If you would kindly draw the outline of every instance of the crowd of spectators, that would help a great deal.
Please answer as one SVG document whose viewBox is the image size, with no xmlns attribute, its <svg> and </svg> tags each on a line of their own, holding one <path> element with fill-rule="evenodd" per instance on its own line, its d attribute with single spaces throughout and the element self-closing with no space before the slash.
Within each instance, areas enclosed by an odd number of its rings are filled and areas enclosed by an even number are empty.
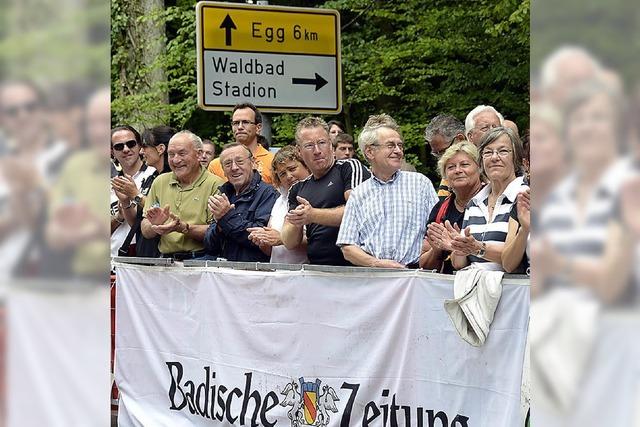
<svg viewBox="0 0 640 427">
<path fill-rule="evenodd" d="M 406 171 L 404 138 L 397 122 L 387 114 L 371 116 L 356 139 L 363 163 L 356 155 L 353 136 L 346 134 L 344 124 L 334 120 L 328 123 L 318 117 L 307 117 L 297 124 L 293 143 L 272 153 L 259 142 L 263 116 L 253 104 L 241 102 L 232 110 L 231 127 L 235 140 L 223 146 L 219 156 L 215 158 L 215 147 L 189 131 L 178 132 L 165 126 L 144 130 L 142 137 L 130 125 L 113 128 L 110 146 L 119 171 L 112 181 L 112 256 L 123 255 L 168 257 L 179 261 L 187 259 L 221 259 L 231 261 L 296 263 L 396 268 L 425 268 L 448 274 L 469 264 L 486 269 L 503 269 L 502 256 L 509 261 L 508 270 L 525 274 L 528 264 L 525 251 L 529 227 L 525 221 L 530 199 L 521 140 L 495 108 L 482 104 L 471 110 L 463 122 L 454 116 L 441 114 L 433 118 L 425 130 L 425 142 L 437 160 L 441 180 L 437 187 L 422 173 Z M 524 225 L 516 227 L 512 237 L 508 236 L 511 220 Z M 514 242 L 506 255 L 503 249 L 508 238 Z M 149 242 L 156 245 L 156 251 L 149 250 Z"/>
<path fill-rule="evenodd" d="M 637 212 L 640 132 L 637 128 L 638 96 L 624 91 L 621 79 L 581 48 L 563 48 L 550 57 L 533 86 L 530 125 L 521 132 L 506 112 L 480 104 L 463 117 L 438 113 L 424 127 L 424 142 L 437 164 L 438 179 L 407 170 L 403 135 L 397 122 L 387 114 L 372 115 L 357 135 L 349 135 L 342 123 L 309 116 L 297 123 L 294 142 L 283 148 L 265 148 L 260 110 L 246 102 L 234 107 L 230 125 L 235 139 L 217 152 L 215 144 L 192 133 L 163 126 L 140 129 L 124 124 L 112 128 L 109 150 L 101 140 L 109 102 L 108 90 L 95 92 L 78 118 L 78 136 L 71 141 L 43 117 L 44 95 L 30 82 L 6 82 L 0 89 L 2 172 L 0 179 L 0 248 L 8 274 L 65 270 L 88 275 L 101 269 L 93 261 L 115 256 L 169 257 L 179 260 L 199 258 L 245 261 L 426 269 L 449 274 L 467 266 L 524 274 L 534 271 L 533 295 L 560 287 L 578 285 L 607 303 L 625 301 L 636 296 L 639 223 Z M 111 155 L 111 205 L 103 209 L 98 195 L 84 196 L 82 190 Z M 110 231 L 106 231 L 106 212 L 110 213 Z M 73 172 L 79 168 L 85 171 L 81 180 Z M 99 244 L 110 234 L 110 247 Z"/>
</svg>

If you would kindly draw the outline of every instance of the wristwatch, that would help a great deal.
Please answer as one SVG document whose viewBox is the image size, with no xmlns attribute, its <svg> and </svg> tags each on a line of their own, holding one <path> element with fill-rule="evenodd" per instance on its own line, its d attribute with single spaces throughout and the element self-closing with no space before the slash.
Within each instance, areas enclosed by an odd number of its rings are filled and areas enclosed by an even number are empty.
<svg viewBox="0 0 640 427">
<path fill-rule="evenodd" d="M 143 201 L 143 197 L 145 197 L 140 193 L 134 197 L 132 201 L 132 203 L 138 205 L 138 206 L 142 206 Z"/>
<path fill-rule="evenodd" d="M 484 257 L 486 253 L 486 244 L 485 242 L 481 242 L 481 248 L 476 252 L 475 256 L 479 258 L 484 258 Z"/>
</svg>

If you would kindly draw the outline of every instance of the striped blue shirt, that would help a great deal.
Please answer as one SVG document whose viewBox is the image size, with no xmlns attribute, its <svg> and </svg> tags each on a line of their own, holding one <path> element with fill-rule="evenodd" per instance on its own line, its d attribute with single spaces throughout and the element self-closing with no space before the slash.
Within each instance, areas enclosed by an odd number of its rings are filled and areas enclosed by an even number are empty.
<svg viewBox="0 0 640 427">
<path fill-rule="evenodd" d="M 405 265 L 417 262 L 419 258 L 429 213 L 438 200 L 433 184 L 427 177 L 419 173 L 402 171 L 398 171 L 389 181 L 383 182 L 374 176 L 353 190 L 347 202 L 336 244 L 340 246 L 347 245 L 355 245 L 376 258 L 394 260 Z"/>
<path fill-rule="evenodd" d="M 470 226 L 470 232 L 477 241 L 488 243 L 504 243 L 508 232 L 508 225 L 511 211 L 517 196 L 523 184 L 523 176 L 514 179 L 497 198 L 495 207 L 493 211 L 493 217 L 489 218 L 488 198 L 491 191 L 491 186 L 487 185 L 475 196 L 471 199 L 466 208 L 462 228 L 462 234 L 465 227 Z M 481 268 L 491 270 L 502 270 L 502 265 L 498 263 L 494 263 L 472 255 L 468 257 L 470 262 L 474 265 Z"/>
</svg>

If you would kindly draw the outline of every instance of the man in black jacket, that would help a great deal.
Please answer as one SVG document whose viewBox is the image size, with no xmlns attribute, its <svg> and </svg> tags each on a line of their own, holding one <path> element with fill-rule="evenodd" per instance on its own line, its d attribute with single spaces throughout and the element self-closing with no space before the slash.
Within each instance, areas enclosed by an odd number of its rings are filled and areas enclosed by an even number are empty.
<svg viewBox="0 0 640 427">
<path fill-rule="evenodd" d="M 269 262 L 269 256 L 262 252 L 260 248 L 248 239 L 248 227 L 265 227 L 268 223 L 272 208 L 278 197 L 277 191 L 271 185 L 264 183 L 256 169 L 252 153 L 246 146 L 238 143 L 231 143 L 224 146 L 220 157 L 220 161 L 228 182 L 220 187 L 220 194 L 209 197 L 208 207 L 214 217 L 214 221 L 207 230 L 205 237 L 205 247 L 208 255 L 218 255 L 230 261 L 261 262 Z"/>
</svg>

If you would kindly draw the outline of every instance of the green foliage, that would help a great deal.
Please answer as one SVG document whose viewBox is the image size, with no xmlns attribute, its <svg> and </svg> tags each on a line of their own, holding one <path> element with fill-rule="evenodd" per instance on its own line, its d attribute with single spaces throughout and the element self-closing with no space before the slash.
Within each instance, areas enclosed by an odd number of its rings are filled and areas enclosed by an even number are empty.
<svg viewBox="0 0 640 427">
<path fill-rule="evenodd" d="M 544 58 L 560 46 L 568 44 L 585 47 L 608 67 L 621 73 L 624 80 L 628 82 L 636 82 L 638 78 L 638 55 L 634 54 L 640 45 L 640 13 L 636 2 L 625 0 L 611 0 L 604 2 L 597 0 L 565 0 L 561 2 L 549 0 L 536 0 L 532 14 L 531 65 L 532 72 L 537 72 Z"/>
<path fill-rule="evenodd" d="M 128 123 L 146 126 L 167 123 L 180 128 L 189 120 L 196 110 L 196 85 L 195 26 L 193 6 L 175 6 L 143 15 L 138 3 L 119 0 L 112 0 L 112 114 L 114 123 Z M 149 40 L 144 37 L 144 29 L 146 25 L 153 25 L 166 29 L 164 36 L 159 40 Z M 142 52 L 157 42 L 165 46 L 164 50 L 151 61 L 144 61 Z M 166 79 L 153 79 L 153 74 L 159 70 L 166 75 Z"/>
<path fill-rule="evenodd" d="M 43 2 L 30 6 L 22 2 L 7 2 L 2 9 L 3 14 L 0 23 L 0 73 L 4 79 L 29 79 L 39 84 L 44 89 L 58 85 L 66 86 L 70 83 L 81 85 L 106 84 L 109 78 L 107 73 L 109 45 L 106 39 L 108 32 L 108 6 L 100 1 L 90 0 L 79 5 L 69 3 Z"/>
<path fill-rule="evenodd" d="M 337 117 L 347 124 L 348 131 L 356 136 L 369 115 L 385 112 L 393 116 L 402 127 L 409 161 L 435 180 L 434 163 L 425 149 L 422 135 L 425 125 L 438 113 L 451 113 L 463 120 L 468 112 L 478 104 L 491 104 L 523 129 L 528 127 L 529 99 L 529 0 L 486 0 L 468 1 L 434 0 L 428 1 L 334 0 L 325 2 L 274 1 L 270 4 L 330 8 L 340 10 L 342 30 L 343 112 Z M 182 0 L 165 11 L 145 18 L 167 27 L 166 50 L 151 66 L 137 65 L 141 46 L 134 50 L 127 40 L 128 27 L 137 25 L 131 3 L 124 0 L 112 0 L 112 77 L 114 93 L 113 109 L 115 121 L 146 124 L 150 121 L 163 121 L 180 128 L 186 127 L 222 143 L 231 139 L 228 113 L 199 111 L 196 107 L 194 9 L 195 2 Z M 295 124 L 304 115 L 290 114 L 272 114 L 272 145 L 283 146 L 293 141 Z M 150 83 L 147 77 L 154 67 L 161 67 L 166 71 L 167 81 Z M 169 93 L 168 105 L 157 101 L 163 93 Z"/>
<path fill-rule="evenodd" d="M 433 160 L 427 156 L 422 135 L 424 127 L 432 117 L 441 112 L 452 114 L 463 120 L 468 112 L 478 104 L 493 105 L 506 116 L 517 122 L 522 129 L 528 127 L 529 33 L 529 3 L 509 0 L 464 2 L 442 1 L 416 1 L 394 2 L 351 0 L 335 0 L 324 5 L 340 10 L 343 25 L 342 38 L 342 54 L 345 85 L 344 116 L 357 132 L 369 115 L 384 112 L 389 113 L 402 125 L 408 154 L 415 154 L 419 160 L 418 169 L 435 177 Z"/>
</svg>

